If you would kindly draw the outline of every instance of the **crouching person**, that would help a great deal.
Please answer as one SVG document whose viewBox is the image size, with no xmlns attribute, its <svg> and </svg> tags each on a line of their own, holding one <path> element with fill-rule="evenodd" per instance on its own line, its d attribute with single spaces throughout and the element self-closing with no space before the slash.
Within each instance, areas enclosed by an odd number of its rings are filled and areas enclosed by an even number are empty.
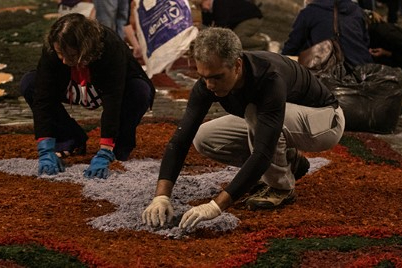
<svg viewBox="0 0 402 268">
<path fill-rule="evenodd" d="M 37 69 L 26 74 L 21 81 L 21 89 L 22 93 L 33 112 L 35 136 L 38 142 L 39 162 L 39 174 L 53 175 L 64 171 L 63 165 L 56 153 L 63 155 L 75 152 L 85 154 L 87 135 L 79 125 L 68 113 L 62 103 L 81 105 L 89 109 L 95 109 L 102 106 L 100 147 L 97 153 L 84 173 L 85 177 L 107 178 L 110 163 L 116 159 L 126 161 L 136 144 L 136 128 L 147 109 L 151 107 L 154 98 L 155 90 L 150 80 L 140 65 L 133 56 L 129 48 L 115 32 L 80 14 L 75 13 L 66 15 L 58 19 L 52 26 L 46 39 Z"/>
<path fill-rule="evenodd" d="M 169 199 L 192 141 L 200 153 L 220 162 L 235 166 L 241 167 L 239 171 L 221 193 L 208 203 L 193 207 L 182 216 L 180 228 L 193 227 L 201 221 L 213 219 L 246 193 L 256 187 L 261 189 L 248 197 L 246 204 L 250 209 L 273 208 L 292 202 L 295 198 L 295 180 L 303 176 L 309 170 L 309 162 L 300 151 L 320 151 L 329 149 L 338 143 L 343 133 L 345 123 L 343 113 L 331 91 L 302 66 L 296 62 L 278 54 L 264 51 L 252 52 L 244 51 L 238 38 L 230 29 L 216 28 L 209 28 L 200 32 L 194 43 L 193 53 L 200 78 L 193 87 L 185 114 L 168 144 L 162 161 L 155 196 L 151 203 L 142 214 L 143 223 L 154 226 L 163 225 L 173 217 L 173 208 Z M 213 102 L 218 102 L 230 114 L 204 123 L 202 122 Z"/>
</svg>

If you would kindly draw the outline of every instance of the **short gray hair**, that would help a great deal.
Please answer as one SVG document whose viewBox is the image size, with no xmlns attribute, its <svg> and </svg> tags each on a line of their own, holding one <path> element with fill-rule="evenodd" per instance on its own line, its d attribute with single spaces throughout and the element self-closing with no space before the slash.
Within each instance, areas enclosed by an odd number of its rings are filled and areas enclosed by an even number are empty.
<svg viewBox="0 0 402 268">
<path fill-rule="evenodd" d="M 240 40 L 236 34 L 231 30 L 226 28 L 216 27 L 209 27 L 205 29 L 200 31 L 198 35 L 193 44 L 192 53 L 195 60 L 205 63 L 209 63 L 213 56 L 217 56 L 223 60 L 224 64 L 228 67 L 233 67 L 236 61 L 242 54 L 242 46 Z"/>
</svg>

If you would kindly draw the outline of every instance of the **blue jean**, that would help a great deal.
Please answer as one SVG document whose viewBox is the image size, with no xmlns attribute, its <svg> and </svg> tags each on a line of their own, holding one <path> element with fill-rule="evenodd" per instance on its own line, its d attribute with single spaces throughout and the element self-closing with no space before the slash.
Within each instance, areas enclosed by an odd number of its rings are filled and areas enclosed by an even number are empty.
<svg viewBox="0 0 402 268">
<path fill-rule="evenodd" d="M 102 24 L 108 27 L 117 32 L 118 35 L 124 40 L 125 35 L 124 34 L 124 26 L 128 24 L 129 18 L 130 0 L 92 0 L 95 7 L 96 13 L 96 19 Z"/>
</svg>

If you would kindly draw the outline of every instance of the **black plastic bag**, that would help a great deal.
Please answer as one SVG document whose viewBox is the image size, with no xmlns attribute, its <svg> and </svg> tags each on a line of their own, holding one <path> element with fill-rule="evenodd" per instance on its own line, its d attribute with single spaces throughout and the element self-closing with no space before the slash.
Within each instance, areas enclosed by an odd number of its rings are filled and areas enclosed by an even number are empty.
<svg viewBox="0 0 402 268">
<path fill-rule="evenodd" d="M 345 130 L 352 131 L 371 132 L 385 134 L 392 133 L 396 127 L 401 113 L 402 99 L 402 69 L 378 64 L 365 64 L 354 68 L 350 70 L 343 65 L 339 65 L 332 69 L 331 72 L 320 74 L 319 78 L 334 94 L 337 98 L 344 112 L 346 123 Z"/>
</svg>

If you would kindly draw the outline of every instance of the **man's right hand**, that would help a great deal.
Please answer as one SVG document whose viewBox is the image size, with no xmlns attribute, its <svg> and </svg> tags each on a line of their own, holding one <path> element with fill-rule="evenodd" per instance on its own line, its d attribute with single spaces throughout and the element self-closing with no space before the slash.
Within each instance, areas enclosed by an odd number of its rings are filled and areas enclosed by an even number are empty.
<svg viewBox="0 0 402 268">
<path fill-rule="evenodd" d="M 60 172 L 64 172 L 65 170 L 63 163 L 55 153 L 55 149 L 56 139 L 54 138 L 46 138 L 37 143 L 37 147 L 39 155 L 39 163 L 38 174 L 40 175 L 44 174 L 51 175 L 55 175 L 59 173 Z"/>
<path fill-rule="evenodd" d="M 169 222 L 172 220 L 173 216 L 173 208 L 170 202 L 170 198 L 165 195 L 155 196 L 151 203 L 145 210 L 142 214 L 142 219 L 143 223 L 148 225 L 151 226 L 157 227 L 159 224 L 161 227 L 166 223 L 164 222 Z"/>
</svg>

